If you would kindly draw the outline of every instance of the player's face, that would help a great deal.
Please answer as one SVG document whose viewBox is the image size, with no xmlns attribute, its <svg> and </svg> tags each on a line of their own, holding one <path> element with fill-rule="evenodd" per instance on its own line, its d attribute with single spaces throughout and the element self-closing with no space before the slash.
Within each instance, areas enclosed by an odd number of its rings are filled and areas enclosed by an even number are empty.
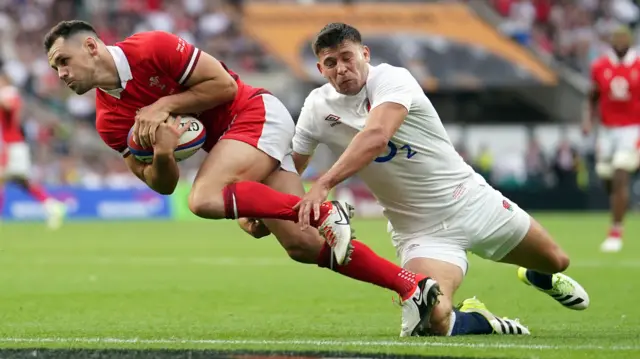
<svg viewBox="0 0 640 359">
<path fill-rule="evenodd" d="M 77 94 L 81 95 L 94 88 L 95 59 L 97 58 L 98 46 L 95 40 L 91 38 L 81 39 L 72 37 L 68 39 L 58 38 L 50 49 L 48 55 L 50 66 L 58 72 L 58 77 L 65 82 L 68 87 Z"/>
<path fill-rule="evenodd" d="M 365 84 L 368 73 L 368 69 L 367 65 L 370 60 L 369 49 L 365 46 L 349 41 L 345 41 L 334 48 L 328 48 L 321 50 L 318 56 L 318 69 L 321 73 L 336 90 L 339 93 L 347 95 L 354 95 L 360 92 Z"/>
<path fill-rule="evenodd" d="M 623 52 L 629 49 L 631 42 L 630 36 L 626 33 L 625 33 L 619 32 L 621 33 L 614 33 L 611 38 L 612 42 L 612 47 L 618 52 Z"/>
</svg>

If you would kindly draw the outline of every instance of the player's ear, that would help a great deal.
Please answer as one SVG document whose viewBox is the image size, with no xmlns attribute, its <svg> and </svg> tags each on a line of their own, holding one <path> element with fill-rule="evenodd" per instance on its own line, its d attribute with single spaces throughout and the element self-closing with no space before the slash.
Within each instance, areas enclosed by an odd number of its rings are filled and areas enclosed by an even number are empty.
<svg viewBox="0 0 640 359">
<path fill-rule="evenodd" d="M 324 75 L 323 73 L 321 64 L 319 62 L 315 65 L 317 65 L 317 68 L 320 73 L 320 74 Z"/>
<path fill-rule="evenodd" d="M 363 53 L 364 61 L 367 63 L 371 62 L 370 61 L 370 50 L 367 45 L 363 45 Z"/>
<path fill-rule="evenodd" d="M 94 56 L 97 55 L 98 51 L 98 45 L 97 40 L 90 36 L 85 39 L 85 43 L 84 44 L 90 55 Z"/>
</svg>

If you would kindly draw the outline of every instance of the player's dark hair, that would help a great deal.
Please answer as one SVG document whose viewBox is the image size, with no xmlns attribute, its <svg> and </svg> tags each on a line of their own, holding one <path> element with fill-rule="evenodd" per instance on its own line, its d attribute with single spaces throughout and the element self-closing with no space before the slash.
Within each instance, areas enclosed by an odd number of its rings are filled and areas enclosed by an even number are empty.
<svg viewBox="0 0 640 359">
<path fill-rule="evenodd" d="M 342 23 L 330 23 L 325 26 L 317 35 L 312 45 L 313 52 L 316 56 L 323 50 L 329 48 L 334 48 L 336 47 L 345 41 L 351 41 L 358 44 L 362 44 L 362 38 L 360 32 L 355 28 L 349 25 Z"/>
<path fill-rule="evenodd" d="M 45 35 L 44 42 L 45 49 L 48 53 L 52 46 L 55 41 L 59 38 L 67 39 L 79 33 L 84 32 L 88 32 L 94 34 L 97 38 L 97 33 L 93 26 L 87 22 L 79 20 L 69 20 L 67 21 L 63 21 L 59 23 L 55 26 Z"/>
</svg>

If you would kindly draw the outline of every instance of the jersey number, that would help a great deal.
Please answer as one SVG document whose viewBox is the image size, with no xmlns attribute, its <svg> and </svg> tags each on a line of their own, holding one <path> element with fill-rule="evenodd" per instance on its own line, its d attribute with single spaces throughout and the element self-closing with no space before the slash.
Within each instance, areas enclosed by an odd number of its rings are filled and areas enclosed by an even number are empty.
<svg viewBox="0 0 640 359">
<path fill-rule="evenodd" d="M 400 147 L 396 144 L 390 141 L 389 141 L 387 145 L 388 149 L 389 149 L 389 153 L 383 156 L 380 156 L 375 159 L 375 162 L 382 163 L 390 161 L 397 155 L 399 151 L 403 151 L 406 150 L 406 158 L 410 159 L 417 154 L 417 151 L 412 150 L 411 145 L 405 144 Z"/>
<path fill-rule="evenodd" d="M 629 84 L 625 78 L 619 76 L 615 76 L 617 77 L 612 78 L 610 84 L 611 97 L 616 100 L 625 100 L 629 98 Z"/>
</svg>

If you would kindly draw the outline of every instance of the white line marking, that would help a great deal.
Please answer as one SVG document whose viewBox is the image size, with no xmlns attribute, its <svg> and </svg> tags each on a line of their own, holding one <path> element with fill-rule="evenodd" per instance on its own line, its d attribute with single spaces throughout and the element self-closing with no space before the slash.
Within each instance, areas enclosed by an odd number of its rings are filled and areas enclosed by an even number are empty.
<svg viewBox="0 0 640 359">
<path fill-rule="evenodd" d="M 609 346 L 587 345 L 536 345 L 500 343 L 457 343 L 422 341 L 343 341 L 303 339 L 295 340 L 226 340 L 204 339 L 199 340 L 191 339 L 147 339 L 133 338 L 129 339 L 123 338 L 57 338 L 0 338 L 0 343 L 26 343 L 43 344 L 47 343 L 60 344 L 150 344 L 171 344 L 235 346 L 252 345 L 302 345 L 323 347 L 328 346 L 342 346 L 365 347 L 381 346 L 396 347 L 441 347 L 483 349 L 523 349 L 546 350 L 596 350 L 619 351 L 635 351 L 640 350 L 640 346 Z"/>
<path fill-rule="evenodd" d="M 88 265 L 136 265 L 140 266 L 149 265 L 155 265 L 160 266 L 169 265 L 188 264 L 210 266 L 296 266 L 300 265 L 285 256 L 279 257 L 179 257 L 145 256 L 124 256 L 120 257 L 104 256 L 80 256 L 76 257 L 62 256 L 49 257 L 45 256 L 21 257 L 5 256 L 7 257 L 0 257 L 0 263 L 6 264 L 15 263 L 35 265 L 67 264 Z M 640 261 L 629 260 L 615 261 L 591 260 L 584 260 L 572 262 L 569 268 L 640 268 Z M 492 261 L 478 261 L 473 264 L 477 266 L 493 265 Z"/>
</svg>

